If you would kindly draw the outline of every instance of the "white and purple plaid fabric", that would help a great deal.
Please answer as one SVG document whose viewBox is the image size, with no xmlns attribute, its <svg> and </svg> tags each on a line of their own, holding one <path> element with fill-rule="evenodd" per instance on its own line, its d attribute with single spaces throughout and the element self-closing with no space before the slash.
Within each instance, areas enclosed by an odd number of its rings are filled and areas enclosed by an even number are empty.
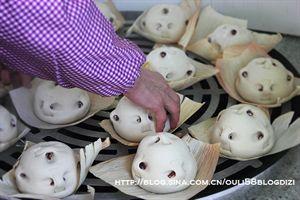
<svg viewBox="0 0 300 200">
<path fill-rule="evenodd" d="M 92 0 L 0 0 L 0 62 L 13 69 L 45 79 L 53 80 L 65 87 L 78 87 L 88 91 L 106 96 L 118 95 L 125 92 L 134 85 L 135 80 L 139 76 L 141 67 L 145 60 L 145 56 L 139 48 L 134 44 L 116 35 L 112 26 L 100 12 Z"/>
</svg>

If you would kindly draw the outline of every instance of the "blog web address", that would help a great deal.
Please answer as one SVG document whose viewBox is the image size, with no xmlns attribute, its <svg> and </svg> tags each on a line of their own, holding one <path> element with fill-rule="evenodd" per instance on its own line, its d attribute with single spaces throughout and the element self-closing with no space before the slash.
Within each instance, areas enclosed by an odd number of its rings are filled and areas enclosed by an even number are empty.
<svg viewBox="0 0 300 200">
<path fill-rule="evenodd" d="M 115 180 L 114 184 L 117 185 L 228 185 L 232 186 L 243 185 L 259 185 L 268 186 L 272 185 L 285 186 L 294 186 L 295 184 L 295 180 L 293 179 L 269 179 L 267 180 L 263 179 L 249 178 L 245 178 L 247 179 L 239 180 L 222 179 L 220 180 L 193 180 L 189 181 L 181 180 L 148 180 L 142 179 L 137 181 L 133 180 Z"/>
</svg>

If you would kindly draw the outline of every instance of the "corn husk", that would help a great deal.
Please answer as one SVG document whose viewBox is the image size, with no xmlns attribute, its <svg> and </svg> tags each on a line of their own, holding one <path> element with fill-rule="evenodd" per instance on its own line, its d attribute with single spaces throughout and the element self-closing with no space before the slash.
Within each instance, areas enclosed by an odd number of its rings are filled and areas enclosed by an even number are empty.
<svg viewBox="0 0 300 200">
<path fill-rule="evenodd" d="M 194 76 L 185 78 L 185 79 L 180 80 L 176 81 L 169 81 L 168 83 L 170 87 L 176 91 L 179 91 L 187 88 L 202 80 L 209 78 L 217 74 L 218 73 L 218 69 L 217 69 L 211 65 L 207 65 L 200 62 L 198 62 L 190 58 L 189 57 L 190 63 L 192 63 L 196 70 Z M 146 69 L 153 71 L 154 71 L 149 63 L 146 63 L 143 67 Z"/>
<path fill-rule="evenodd" d="M 107 183 L 115 187 L 122 192 L 129 195 L 144 199 L 188 199 L 192 197 L 201 191 L 206 188 L 207 185 L 192 185 L 184 190 L 178 192 L 166 194 L 157 194 L 149 192 L 143 189 L 136 185 L 125 184 L 121 184 L 117 185 L 115 181 L 122 180 L 126 180 L 133 181 L 131 173 L 131 168 L 133 159 L 135 155 L 129 155 L 106 161 L 94 166 L 90 168 L 90 172 Z M 209 182 L 212 178 L 217 164 L 219 153 L 219 145 L 217 144 L 211 145 L 203 143 L 186 135 L 182 139 L 187 143 L 196 159 L 198 166 L 198 171 L 195 180 L 206 180 Z"/>
<path fill-rule="evenodd" d="M 196 112 L 204 105 L 204 103 L 200 103 L 193 101 L 186 97 L 183 97 L 181 94 L 182 102 L 180 108 L 180 117 L 179 122 L 176 128 L 170 131 L 171 132 L 173 132 L 178 128 Z M 111 135 L 111 137 L 115 139 L 121 143 L 128 146 L 138 146 L 139 143 L 135 142 L 132 142 L 125 139 L 118 135 L 118 133 L 114 130 L 113 125 L 109 119 L 108 119 L 100 122 L 99 124 L 105 131 Z M 154 132 L 150 132 L 149 130 L 149 134 L 155 134 Z"/>
<path fill-rule="evenodd" d="M 262 57 L 268 57 L 267 52 L 259 46 L 255 44 L 251 44 L 247 46 L 238 46 L 231 48 L 227 49 L 222 59 L 217 60 L 216 67 L 219 71 L 217 78 L 219 82 L 227 93 L 233 98 L 240 102 L 245 103 L 256 105 L 262 107 L 278 107 L 283 103 L 288 101 L 294 97 L 300 94 L 300 79 L 295 77 L 295 88 L 293 92 L 288 96 L 284 98 L 278 98 L 277 102 L 273 104 L 259 104 L 248 102 L 240 96 L 236 89 L 235 84 L 236 79 L 238 76 L 239 70 L 246 66 L 249 62 L 255 58 Z M 239 56 L 237 52 L 242 49 Z"/>
<path fill-rule="evenodd" d="M 77 190 L 83 182 L 87 175 L 90 168 L 100 151 L 110 145 L 110 141 L 107 137 L 103 143 L 100 138 L 97 141 L 86 146 L 84 149 L 82 148 L 78 150 L 74 150 L 79 163 L 80 163 L 78 170 L 78 183 Z M 10 171 L 3 175 L 2 180 L 0 180 L 0 195 L 6 196 L 8 198 L 12 197 L 13 198 L 22 198 L 39 199 L 56 200 L 60 198 L 50 197 L 46 195 L 28 194 L 23 194 L 19 192 L 17 188 L 14 173 L 15 175 L 15 167 L 18 163 L 18 161 Z M 74 194 L 64 198 L 65 200 L 69 199 L 84 200 L 93 200 L 95 191 L 92 187 L 88 186 L 87 193 L 81 194 Z M 23 152 L 34 144 L 34 143 L 27 141 L 24 148 Z"/>
<path fill-rule="evenodd" d="M 184 33 L 178 41 L 176 41 L 170 38 L 164 37 L 159 37 L 151 34 L 145 31 L 140 27 L 141 21 L 145 16 L 147 14 L 148 10 L 144 11 L 135 21 L 131 27 L 127 30 L 126 35 L 127 37 L 134 32 L 135 32 L 152 41 L 165 44 L 176 43 L 180 41 L 182 45 L 186 46 L 190 40 L 193 34 L 196 23 L 200 10 L 200 0 L 182 0 L 180 6 L 183 10 L 186 16 L 189 21 L 185 31 Z"/>
<path fill-rule="evenodd" d="M 15 138 L 9 141 L 4 143 L 0 143 L 0 152 L 4 151 L 14 144 L 28 133 L 30 132 L 30 129 L 23 124 L 19 119 L 17 122 L 17 128 L 19 135 Z"/>
<path fill-rule="evenodd" d="M 274 145 L 270 151 L 264 155 L 259 156 L 245 159 L 245 158 L 234 157 L 226 156 L 221 153 L 221 156 L 231 159 L 244 161 L 249 160 L 256 159 L 265 156 L 274 154 L 291 148 L 296 146 L 300 144 L 300 117 L 290 125 L 292 119 L 295 112 L 289 112 L 282 115 L 275 119 L 272 125 L 274 132 L 276 140 Z M 216 123 L 216 118 L 211 118 L 207 120 L 199 123 L 188 128 L 189 133 L 194 137 L 199 140 L 206 143 L 211 143 L 211 139 L 212 135 L 211 130 L 212 126 Z"/>
<path fill-rule="evenodd" d="M 122 14 L 118 11 L 116 7 L 112 1 L 113 0 L 105 0 L 102 4 L 105 4 L 116 17 L 116 25 L 115 29 L 116 31 L 122 27 L 125 22 L 125 19 Z M 102 6 L 100 5 L 101 3 L 100 2 L 99 5 L 97 6 Z M 96 4 L 98 4 L 97 2 Z"/>
<path fill-rule="evenodd" d="M 39 79 L 34 79 L 31 84 L 33 88 L 29 89 L 23 87 L 10 91 L 10 95 L 15 108 L 18 114 L 23 121 L 27 124 L 31 126 L 43 129 L 53 129 L 65 127 L 74 125 L 84 121 L 92 116 L 101 110 L 103 110 L 111 106 L 114 102 L 115 97 L 103 97 L 92 93 L 88 93 L 90 98 L 91 104 L 90 108 L 87 114 L 81 119 L 71 123 L 65 124 L 51 124 L 41 120 L 34 114 L 33 101 L 35 91 L 38 86 L 43 80 Z"/>
<path fill-rule="evenodd" d="M 199 18 L 200 10 L 201 9 L 199 9 L 195 11 L 191 18 L 190 18 L 188 23 L 186 29 L 185 33 L 184 33 L 178 42 L 178 45 L 182 47 L 184 50 L 187 47 L 195 31 L 196 26 L 198 18 Z"/>
<path fill-rule="evenodd" d="M 213 43 L 209 43 L 207 36 L 213 32 L 217 27 L 224 24 L 228 24 L 237 25 L 240 27 L 247 28 L 247 20 L 244 20 L 223 15 L 219 13 L 209 6 L 202 11 L 197 24 L 195 32 L 191 40 L 189 45 L 187 47 L 188 50 L 196 54 L 201 56 L 207 60 L 214 61 L 219 58 L 222 58 L 222 51 L 219 45 Z M 252 32 L 253 38 L 254 38 L 252 42 L 260 46 L 268 52 L 276 46 L 282 39 L 281 34 L 268 34 L 262 33 Z"/>
</svg>

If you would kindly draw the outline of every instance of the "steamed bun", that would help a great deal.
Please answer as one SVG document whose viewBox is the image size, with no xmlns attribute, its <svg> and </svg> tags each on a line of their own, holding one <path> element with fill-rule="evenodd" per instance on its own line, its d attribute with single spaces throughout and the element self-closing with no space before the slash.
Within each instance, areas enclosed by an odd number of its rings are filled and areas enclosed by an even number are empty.
<svg viewBox="0 0 300 200">
<path fill-rule="evenodd" d="M 274 144 L 275 140 L 274 132 L 269 119 L 265 113 L 260 109 L 254 106 L 245 104 L 238 104 L 240 105 L 235 105 L 228 108 L 219 113 L 217 120 L 211 130 L 213 135 L 212 136 L 212 143 L 221 143 L 220 150 L 223 155 L 231 157 L 236 157 L 240 158 L 245 159 L 251 158 L 263 155 L 270 151 Z"/>
<path fill-rule="evenodd" d="M 209 42 L 218 44 L 221 48 L 223 50 L 229 47 L 237 45 L 241 45 L 251 43 L 254 39 L 254 38 L 251 31 L 250 31 L 246 28 L 235 25 L 229 24 L 223 24 L 215 29 L 215 31 L 208 36 L 208 40 Z"/>
<path fill-rule="evenodd" d="M 0 105 L 0 143 L 4 143 L 8 142 L 13 139 L 17 137 L 18 134 L 17 129 L 17 121 L 16 117 L 7 110 L 7 109 Z"/>
<path fill-rule="evenodd" d="M 186 143 L 178 137 L 166 132 L 151 136 L 146 136 L 140 143 L 136 154 L 132 164 L 132 175 L 135 181 L 141 184 L 139 186 L 148 191 L 155 193 L 168 193 L 177 192 L 189 187 L 189 182 L 195 178 L 197 171 L 197 163 L 194 157 Z M 152 184 L 142 184 L 142 181 L 148 181 Z M 158 182 L 160 184 L 153 184 Z M 177 183 L 173 184 L 175 180 Z"/>
<path fill-rule="evenodd" d="M 261 58 L 257 58 L 248 63 L 245 67 L 241 69 L 238 76 L 236 80 L 236 88 L 239 94 L 246 100 L 250 102 L 261 104 L 269 104 L 276 103 L 278 99 L 281 99 L 289 96 L 295 87 L 294 82 L 294 78 L 293 74 L 289 71 L 277 60 L 272 58 L 267 58 L 263 57 Z"/>
<path fill-rule="evenodd" d="M 20 160 L 15 169 L 15 174 L 17 187 L 19 191 L 23 193 L 47 195 L 52 197 L 63 198 L 70 195 L 75 192 L 78 184 L 77 161 L 74 153 L 72 149 L 66 145 L 60 142 L 43 142 L 34 145 L 30 147 L 22 153 Z"/>
<path fill-rule="evenodd" d="M 43 81 L 37 88 L 34 95 L 34 112 L 38 118 L 46 122 L 53 124 L 65 124 L 73 122 L 82 118 L 87 114 L 90 108 L 90 104 L 91 104 L 89 96 L 87 92 L 83 90 L 76 88 L 68 89 L 55 84 L 55 82 L 49 81 Z"/>
<path fill-rule="evenodd" d="M 118 134 L 120 136 L 128 141 L 137 142 L 141 141 L 145 136 L 149 135 L 150 130 L 154 135 L 155 131 L 155 125 L 154 120 L 150 113 L 141 107 L 136 105 L 130 101 L 127 97 L 122 97 L 117 106 L 115 110 L 112 111 L 110 115 L 110 119 L 112 123 L 114 128 Z M 165 125 L 164 131 L 167 131 L 171 128 L 168 120 Z"/>
<path fill-rule="evenodd" d="M 149 53 L 147 57 L 147 61 L 150 65 L 150 68 L 154 71 L 158 72 L 159 73 L 164 77 L 166 81 L 176 81 L 191 77 L 195 74 L 196 69 L 195 68 L 189 60 L 188 56 L 186 55 L 184 51 L 180 49 L 175 47 L 170 47 L 165 46 L 155 49 Z"/>
</svg>

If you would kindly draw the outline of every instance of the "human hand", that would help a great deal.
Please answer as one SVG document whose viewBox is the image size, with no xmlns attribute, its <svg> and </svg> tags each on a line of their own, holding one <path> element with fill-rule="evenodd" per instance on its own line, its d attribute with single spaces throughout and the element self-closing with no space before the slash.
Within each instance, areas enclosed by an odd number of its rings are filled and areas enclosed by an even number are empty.
<svg viewBox="0 0 300 200">
<path fill-rule="evenodd" d="M 11 82 L 14 82 L 19 85 L 26 86 L 24 87 L 29 87 L 32 85 L 30 85 L 32 78 L 31 76 L 18 72 L 14 72 L 5 67 L 4 65 L 0 63 L 0 83 L 2 83 L 4 85 L 9 85 L 13 83 Z"/>
<path fill-rule="evenodd" d="M 124 95 L 134 103 L 146 109 L 155 114 L 156 124 L 156 131 L 161 132 L 167 119 L 167 114 L 170 114 L 170 125 L 172 129 L 176 128 L 179 120 L 180 110 L 180 99 L 178 95 L 174 92 L 159 73 L 150 71 L 142 68 L 140 76 L 136 81 L 134 87 L 128 90 Z"/>
</svg>

